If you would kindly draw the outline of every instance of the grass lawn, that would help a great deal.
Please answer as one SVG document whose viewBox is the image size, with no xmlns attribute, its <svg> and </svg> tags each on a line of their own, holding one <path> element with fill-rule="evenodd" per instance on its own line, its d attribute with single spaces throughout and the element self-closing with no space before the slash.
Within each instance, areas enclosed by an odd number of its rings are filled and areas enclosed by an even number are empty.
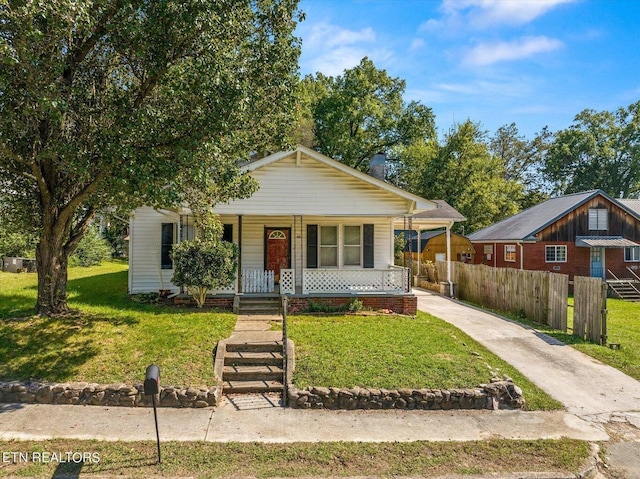
<svg viewBox="0 0 640 479">
<path fill-rule="evenodd" d="M 280 444 L 240 443 L 167 442 L 162 444 L 162 465 L 156 465 L 157 455 L 155 442 L 139 442 L 135 443 L 61 440 L 0 442 L 2 451 L 29 452 L 58 452 L 63 451 L 96 453 L 101 461 L 96 464 L 43 464 L 39 463 L 5 464 L 0 469 L 0 477 L 32 477 L 36 478 L 67 477 L 122 477 L 126 478 L 173 477 L 215 478 L 238 477 L 361 477 L 374 474 L 378 477 L 414 476 L 429 477 L 453 474 L 495 475 L 523 471 L 555 473 L 565 475 L 577 472 L 589 457 L 590 447 L 588 442 L 568 439 L 555 440 L 515 441 L 494 439 L 485 441 L 451 442 L 373 443 L 302 443 Z"/>
<path fill-rule="evenodd" d="M 311 386 L 398 388 L 457 388 L 472 387 L 488 382 L 494 376 L 509 376 L 522 388 L 529 410 L 559 409 L 561 405 L 529 381 L 516 370 L 458 329 L 439 319 L 420 311 L 416 318 L 393 316 L 289 316 L 289 335 L 295 344 L 296 365 L 294 375 L 294 383 L 300 388 Z"/>
<path fill-rule="evenodd" d="M 114 261 L 92 268 L 70 268 L 68 285 L 69 305 L 81 313 L 65 318 L 39 318 L 31 315 L 36 296 L 36 274 L 0 274 L 0 379 L 40 380 L 51 382 L 80 381 L 107 383 L 121 382 L 130 384 L 141 382 L 147 365 L 153 362 L 160 366 L 162 384 L 178 386 L 204 386 L 213 384 L 212 350 L 218 340 L 229 337 L 235 324 L 235 315 L 210 311 L 134 302 L 127 294 L 127 265 Z M 392 316 L 290 316 L 290 335 L 296 344 L 296 368 L 294 380 L 298 387 L 315 386 L 398 388 L 448 388 L 471 387 L 487 382 L 494 376 L 510 376 L 523 389 L 529 410 L 556 409 L 562 406 L 528 381 L 514 369 L 457 329 L 434 317 L 421 313 L 415 318 Z"/>
<path fill-rule="evenodd" d="M 153 362 L 160 367 L 162 384 L 178 386 L 213 385 L 212 350 L 218 340 L 228 337 L 235 326 L 235 315 L 152 304 L 142 304 L 131 301 L 127 293 L 127 264 L 120 262 L 110 262 L 98 267 L 84 268 L 78 267 L 69 269 L 68 295 L 70 307 L 81 312 L 66 318 L 43 318 L 32 316 L 37 292 L 37 278 L 35 274 L 0 273 L 0 379 L 30 379 L 54 382 L 79 381 L 106 383 L 121 382 L 131 384 L 143 381 L 146 366 Z"/>
</svg>

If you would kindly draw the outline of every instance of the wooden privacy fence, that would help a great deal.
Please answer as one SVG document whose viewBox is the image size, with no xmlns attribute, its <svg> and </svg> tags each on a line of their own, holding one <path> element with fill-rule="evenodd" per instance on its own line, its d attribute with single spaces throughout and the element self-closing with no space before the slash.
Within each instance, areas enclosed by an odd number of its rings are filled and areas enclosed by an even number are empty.
<svg viewBox="0 0 640 479">
<path fill-rule="evenodd" d="M 568 276 L 563 274 L 535 271 L 521 270 L 510 268 L 496 268 L 488 266 L 456 263 L 455 271 L 456 275 L 452 277 L 452 281 L 457 282 L 460 299 L 485 306 L 491 309 L 523 315 L 529 319 L 566 332 L 567 325 Z"/>
<path fill-rule="evenodd" d="M 607 340 L 607 325 L 606 321 L 607 309 L 606 301 L 607 297 L 607 284 L 598 278 L 584 277 L 576 276 L 574 279 L 574 306 L 573 335 L 600 344 L 606 344 Z"/>
<path fill-rule="evenodd" d="M 452 282 L 457 284 L 458 298 L 498 311 L 520 314 L 533 321 L 567 332 L 567 306 L 569 281 L 567 275 L 547 272 L 523 270 L 508 268 L 496 268 L 484 265 L 475 265 L 456 262 L 451 262 Z M 574 281 L 574 300 L 573 335 L 600 344 L 606 344 L 607 338 L 606 306 L 607 296 L 607 284 L 598 278 L 575 276 Z M 437 261 L 436 266 L 440 278 L 446 278 L 446 261 Z"/>
</svg>

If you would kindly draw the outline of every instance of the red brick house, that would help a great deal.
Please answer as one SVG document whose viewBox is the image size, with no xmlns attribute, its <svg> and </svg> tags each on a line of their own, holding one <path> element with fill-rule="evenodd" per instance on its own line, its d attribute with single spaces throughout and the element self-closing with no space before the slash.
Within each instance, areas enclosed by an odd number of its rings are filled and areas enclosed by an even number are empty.
<svg viewBox="0 0 640 479">
<path fill-rule="evenodd" d="M 553 198 L 488 227 L 468 235 L 475 249 L 473 263 L 501 267 L 547 271 L 568 274 L 572 280 L 573 275 L 599 277 L 605 279 L 627 278 L 634 279 L 634 275 L 640 276 L 640 200 L 619 200 L 612 198 L 600 189 Z"/>
</svg>

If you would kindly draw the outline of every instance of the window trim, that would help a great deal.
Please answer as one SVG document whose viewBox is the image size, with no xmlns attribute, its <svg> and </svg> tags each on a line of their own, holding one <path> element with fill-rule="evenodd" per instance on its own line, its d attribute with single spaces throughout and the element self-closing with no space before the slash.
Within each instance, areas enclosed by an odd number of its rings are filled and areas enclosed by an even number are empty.
<svg viewBox="0 0 640 479">
<path fill-rule="evenodd" d="M 609 213 L 608 209 L 604 208 L 589 208 L 588 213 L 588 227 L 589 231 L 607 231 L 609 228 Z"/>
<path fill-rule="evenodd" d="M 566 263 L 568 254 L 567 245 L 545 245 L 545 263 Z M 558 250 L 564 249 L 564 260 L 558 260 Z M 554 255 L 555 259 L 549 260 L 548 250 L 552 248 L 554 249 Z"/>
<path fill-rule="evenodd" d="M 504 261 L 507 262 L 516 262 L 517 260 L 517 252 L 516 245 L 514 244 L 505 244 L 504 247 Z M 508 258 L 512 255 L 511 254 L 513 255 L 511 260 Z"/>
<path fill-rule="evenodd" d="M 640 246 L 629 246 L 624 248 L 624 262 L 628 263 L 635 262 L 640 262 Z M 635 254 L 629 255 L 633 257 L 631 259 L 627 259 L 627 252 L 634 252 L 635 250 Z"/>
</svg>

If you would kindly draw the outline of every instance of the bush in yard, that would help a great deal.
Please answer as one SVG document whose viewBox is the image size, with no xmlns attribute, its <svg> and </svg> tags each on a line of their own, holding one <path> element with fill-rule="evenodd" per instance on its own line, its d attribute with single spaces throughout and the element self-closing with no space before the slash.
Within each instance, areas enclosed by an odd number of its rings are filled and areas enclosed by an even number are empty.
<svg viewBox="0 0 640 479">
<path fill-rule="evenodd" d="M 100 265 L 104 261 L 111 259 L 111 248 L 107 240 L 102 237 L 96 227 L 91 227 L 80 242 L 71 258 L 70 264 L 86 267 Z"/>
<path fill-rule="evenodd" d="M 198 238 L 191 241 L 184 241 L 174 246 L 172 257 L 174 264 L 174 273 L 171 281 L 176 285 L 186 287 L 200 309 L 203 305 L 208 290 L 227 287 L 234 280 L 237 267 L 238 251 L 236 245 L 222 240 L 206 240 Z"/>
</svg>

